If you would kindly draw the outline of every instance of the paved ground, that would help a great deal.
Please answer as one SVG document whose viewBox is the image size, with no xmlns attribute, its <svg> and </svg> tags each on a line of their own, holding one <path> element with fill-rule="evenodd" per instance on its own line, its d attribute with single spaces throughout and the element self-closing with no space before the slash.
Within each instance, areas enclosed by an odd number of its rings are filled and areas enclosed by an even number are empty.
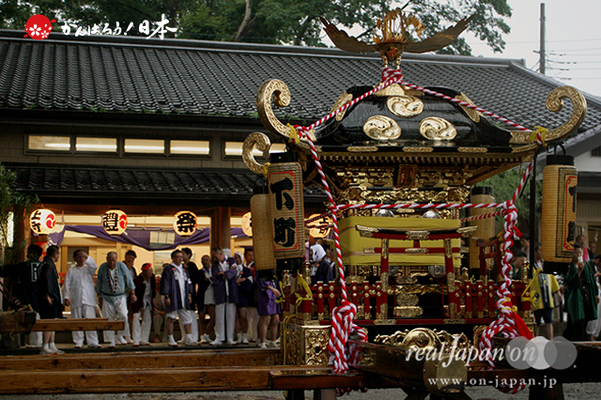
<svg viewBox="0 0 601 400">
<path fill-rule="evenodd" d="M 228 399 L 243 400 L 276 400 L 285 399 L 282 391 L 261 391 L 259 392 L 216 392 L 154 393 L 86 395 L 28 395 L 18 396 L 12 395 L 0 396 L 0 400 L 41 400 L 45 399 L 66 400 L 176 400 L 224 400 Z M 601 400 L 601 382 L 599 383 L 572 384 L 564 385 L 565 400 Z M 468 387 L 465 392 L 474 400 L 528 400 L 528 389 L 514 395 L 505 394 L 491 387 Z M 351 400 L 401 400 L 407 397 L 403 391 L 396 389 L 383 389 L 379 390 L 370 390 L 366 393 L 354 392 L 341 398 Z M 108 349 L 105 344 L 101 352 L 146 351 L 148 347 L 133 348 L 131 345 L 119 346 L 115 349 Z M 75 350 L 72 344 L 61 344 L 57 346 L 69 353 L 82 353 L 94 351 L 85 349 Z M 151 347 L 155 350 L 171 351 L 165 343 L 153 343 Z M 22 348 L 17 351 L 18 354 L 35 354 L 40 350 Z M 0 355 L 7 354 L 15 354 L 15 350 L 0 350 Z M 308 389 L 305 393 L 306 399 L 313 399 L 313 393 Z M 210 346 L 204 344 L 201 348 L 209 348 Z"/>
<path fill-rule="evenodd" d="M 194 400 L 280 400 L 285 398 L 282 391 L 263 391 L 261 392 L 226 392 L 192 393 L 117 394 L 95 395 L 56 395 L 0 396 L 1 400 L 15 399 L 20 400 L 41 400 L 45 399 L 66 400 Z M 601 383 L 587 383 L 585 384 L 569 384 L 564 387 L 565 400 L 599 400 L 601 396 Z M 528 400 L 528 389 L 515 395 L 504 394 L 491 387 L 485 388 L 467 388 L 466 393 L 474 400 Z M 341 398 L 341 400 L 402 400 L 407 396 L 400 390 L 388 389 L 386 390 L 371 390 L 365 393 L 354 392 Z M 306 391 L 306 399 L 312 399 L 313 395 L 311 391 Z"/>
</svg>

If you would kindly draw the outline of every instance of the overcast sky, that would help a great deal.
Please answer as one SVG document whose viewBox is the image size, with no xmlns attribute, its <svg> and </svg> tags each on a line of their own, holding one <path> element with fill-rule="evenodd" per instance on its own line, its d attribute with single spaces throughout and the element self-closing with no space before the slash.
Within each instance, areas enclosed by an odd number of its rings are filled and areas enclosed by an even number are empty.
<svg viewBox="0 0 601 400">
<path fill-rule="evenodd" d="M 545 0 L 546 25 L 547 75 L 564 83 L 597 96 L 601 96 L 601 0 Z M 507 21 L 511 28 L 511 33 L 505 37 L 506 49 L 502 54 L 496 54 L 489 50 L 484 42 L 466 36 L 473 50 L 473 54 L 481 56 L 525 59 L 527 68 L 538 70 L 539 54 L 534 52 L 540 50 L 540 1 L 532 0 L 507 0 L 513 10 L 513 16 Z"/>
</svg>

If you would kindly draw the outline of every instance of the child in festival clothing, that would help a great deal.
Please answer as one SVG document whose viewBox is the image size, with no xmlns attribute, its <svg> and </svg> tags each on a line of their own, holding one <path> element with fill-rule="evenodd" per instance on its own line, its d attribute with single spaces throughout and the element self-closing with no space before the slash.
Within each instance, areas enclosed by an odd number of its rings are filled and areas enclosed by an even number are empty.
<svg viewBox="0 0 601 400">
<path fill-rule="evenodd" d="M 258 335 L 257 346 L 261 348 L 276 347 L 275 340 L 276 341 L 279 322 L 279 315 L 281 312 L 281 307 L 276 300 L 282 295 L 278 288 L 278 281 L 273 277 L 272 279 L 258 279 L 258 312 L 260 317 L 258 327 Z M 266 336 L 268 328 L 271 330 L 271 341 L 266 341 Z"/>
</svg>

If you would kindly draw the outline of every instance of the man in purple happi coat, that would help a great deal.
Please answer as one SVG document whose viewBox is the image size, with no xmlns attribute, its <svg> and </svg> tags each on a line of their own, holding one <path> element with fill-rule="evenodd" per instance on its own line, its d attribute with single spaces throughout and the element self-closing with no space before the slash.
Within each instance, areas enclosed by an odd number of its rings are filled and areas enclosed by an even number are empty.
<svg viewBox="0 0 601 400">
<path fill-rule="evenodd" d="M 215 293 L 216 315 L 216 323 L 215 327 L 216 339 L 210 344 L 215 345 L 221 345 L 226 338 L 228 345 L 234 345 L 234 333 L 236 313 L 236 306 L 238 299 L 238 288 L 236 283 L 237 273 L 238 273 L 235 265 L 230 266 L 227 262 L 225 256 L 220 248 L 213 248 L 212 253 L 214 261 L 211 268 L 212 272 Z M 227 338 L 225 335 L 227 330 Z"/>
</svg>

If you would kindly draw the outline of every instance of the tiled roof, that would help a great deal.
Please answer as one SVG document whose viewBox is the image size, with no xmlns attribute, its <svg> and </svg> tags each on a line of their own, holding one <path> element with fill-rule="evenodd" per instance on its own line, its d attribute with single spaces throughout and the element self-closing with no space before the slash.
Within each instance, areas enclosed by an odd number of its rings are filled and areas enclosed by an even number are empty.
<svg viewBox="0 0 601 400">
<path fill-rule="evenodd" d="M 144 199 L 158 200 L 162 198 L 174 203 L 180 200 L 200 202 L 205 201 L 220 201 L 224 205 L 241 202 L 247 205 L 253 194 L 253 188 L 258 179 L 257 175 L 247 170 L 218 170 L 130 168 L 93 168 L 81 166 L 62 165 L 34 166 L 27 164 L 5 164 L 8 169 L 16 172 L 17 178 L 13 187 L 20 192 L 37 194 L 42 202 L 65 201 L 69 198 L 122 201 L 133 200 L 137 202 Z M 305 198 L 309 201 L 321 202 L 326 198 L 319 189 L 305 187 Z"/>
<path fill-rule="evenodd" d="M 183 40 L 161 40 L 118 37 L 77 37 L 54 33 L 47 39 L 38 41 L 23 37 L 22 32 L 0 31 L 0 108 L 112 111 L 129 112 L 157 112 L 212 116 L 257 118 L 255 100 L 259 86 L 267 79 L 279 78 L 289 86 L 292 96 L 291 105 L 278 112 L 281 117 L 305 119 L 310 122 L 324 115 L 342 92 L 352 86 L 378 84 L 382 62 L 375 56 L 354 55 L 337 50 L 281 46 L 240 44 Z M 545 98 L 550 91 L 561 84 L 524 68 L 517 60 L 448 56 L 406 54 L 402 65 L 405 81 L 422 86 L 451 88 L 463 92 L 480 106 L 528 127 L 543 124 L 551 129 L 567 121 L 570 107 L 555 115 L 545 108 Z M 601 125 L 601 102 L 588 95 L 589 110 L 581 132 Z"/>
</svg>

